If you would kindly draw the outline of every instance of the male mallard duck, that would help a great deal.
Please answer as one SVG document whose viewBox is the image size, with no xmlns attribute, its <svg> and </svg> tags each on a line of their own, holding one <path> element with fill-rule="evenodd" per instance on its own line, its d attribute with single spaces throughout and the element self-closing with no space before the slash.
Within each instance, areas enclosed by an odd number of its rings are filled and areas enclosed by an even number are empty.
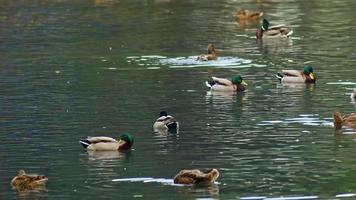
<svg viewBox="0 0 356 200">
<path fill-rule="evenodd" d="M 236 20 L 239 21 L 253 21 L 260 20 L 262 17 L 264 13 L 262 12 L 252 11 L 246 10 L 243 8 L 239 9 L 235 14 Z"/>
<path fill-rule="evenodd" d="M 293 31 L 288 29 L 285 25 L 282 24 L 282 25 L 269 26 L 269 24 L 268 20 L 264 19 L 263 18 L 263 23 L 261 27 L 262 28 L 257 29 L 256 33 L 256 37 L 257 39 L 270 38 L 288 38 L 291 34 L 292 36 Z"/>
<path fill-rule="evenodd" d="M 236 92 L 244 91 L 246 86 L 248 85 L 243 79 L 240 75 L 236 75 L 230 80 L 223 78 L 212 77 L 212 80 L 206 81 L 205 83 L 207 87 L 214 91 L 238 91 Z"/>
<path fill-rule="evenodd" d="M 11 183 L 12 187 L 17 189 L 19 190 L 23 190 L 34 189 L 34 188 L 45 184 L 45 182 L 49 179 L 42 175 L 30 174 L 26 174 L 24 170 L 19 170 L 18 174 L 12 179 Z"/>
<path fill-rule="evenodd" d="M 198 169 L 195 169 L 191 170 L 181 170 L 174 178 L 174 183 L 177 184 L 191 184 L 208 183 L 212 183 L 219 177 L 219 173 L 217 169 L 204 170 L 204 171 Z"/>
<path fill-rule="evenodd" d="M 155 122 L 153 125 L 154 130 L 174 130 L 178 129 L 179 125 L 179 124 L 173 116 L 169 115 L 168 114 L 166 111 L 161 111 L 159 117 Z"/>
<path fill-rule="evenodd" d="M 333 113 L 333 117 L 334 129 L 336 129 L 337 130 L 342 128 L 342 126 L 350 127 L 351 128 L 356 129 L 356 113 L 352 113 L 346 116 L 341 116 L 341 113 L 339 112 L 335 112 Z"/>
<path fill-rule="evenodd" d="M 350 97 L 352 101 L 356 101 L 356 88 L 354 88 L 350 96 Z"/>
<path fill-rule="evenodd" d="M 133 144 L 133 139 L 132 135 L 128 133 L 125 133 L 121 135 L 119 140 L 117 140 L 113 138 L 104 136 L 88 137 L 79 141 L 82 146 L 88 150 L 97 151 L 106 151 L 104 150 L 111 151 L 118 151 L 130 149 Z"/>
<path fill-rule="evenodd" d="M 303 71 L 291 70 L 282 70 L 282 74 L 280 73 L 279 73 L 275 76 L 283 83 L 314 83 L 316 82 L 316 78 L 314 74 L 313 69 L 311 66 L 304 66 Z"/>
<path fill-rule="evenodd" d="M 209 44 L 207 50 L 207 54 L 200 55 L 200 56 L 196 58 L 198 59 L 196 60 L 201 61 L 216 60 L 217 59 L 217 55 L 216 53 L 215 46 L 213 44 Z"/>
</svg>

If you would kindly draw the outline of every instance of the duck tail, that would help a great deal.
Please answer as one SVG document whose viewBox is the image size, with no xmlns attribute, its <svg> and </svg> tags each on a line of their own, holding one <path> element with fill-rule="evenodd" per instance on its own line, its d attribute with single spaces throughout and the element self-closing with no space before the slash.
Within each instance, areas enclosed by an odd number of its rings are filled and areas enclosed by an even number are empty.
<svg viewBox="0 0 356 200">
<path fill-rule="evenodd" d="M 87 139 L 82 139 L 78 142 L 85 148 L 86 148 L 92 143 Z"/>
<path fill-rule="evenodd" d="M 215 81 L 211 80 L 207 81 L 205 81 L 205 85 L 210 88 L 215 84 Z"/>
<path fill-rule="evenodd" d="M 293 30 L 291 30 L 285 35 L 288 37 L 292 35 L 293 34 Z"/>
<path fill-rule="evenodd" d="M 280 80 L 278 81 L 282 81 L 282 80 L 284 76 L 283 74 L 279 73 L 277 73 L 276 78 Z"/>
<path fill-rule="evenodd" d="M 343 119 L 340 112 L 335 112 L 334 111 L 333 116 L 334 129 L 341 129 L 343 121 Z"/>
</svg>

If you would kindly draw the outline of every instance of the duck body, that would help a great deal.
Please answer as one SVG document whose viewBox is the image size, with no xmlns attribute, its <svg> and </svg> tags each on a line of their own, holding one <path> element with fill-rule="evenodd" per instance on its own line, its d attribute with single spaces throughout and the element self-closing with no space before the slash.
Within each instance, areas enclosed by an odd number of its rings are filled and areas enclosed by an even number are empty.
<svg viewBox="0 0 356 200">
<path fill-rule="evenodd" d="M 265 19 L 264 18 L 262 27 L 257 29 L 256 33 L 256 37 L 257 39 L 276 38 L 286 38 L 291 37 L 289 36 L 293 34 L 293 31 L 289 29 L 284 25 L 282 24 L 273 26 L 269 26 L 269 22 Z"/>
<path fill-rule="evenodd" d="M 229 92 L 233 91 L 240 92 L 245 90 L 245 87 L 247 84 L 242 78 L 241 76 L 237 75 L 231 80 L 229 80 L 224 78 L 212 77 L 212 79 L 210 80 L 205 82 L 206 86 L 208 87 L 213 91 L 224 91 Z"/>
<path fill-rule="evenodd" d="M 110 137 L 102 136 L 89 137 L 82 139 L 79 141 L 80 143 L 85 149 L 93 151 L 121 151 L 130 149 L 133 143 L 133 138 L 130 134 L 126 133 L 121 135 L 119 140 Z"/>
<path fill-rule="evenodd" d="M 278 73 L 276 76 L 281 82 L 282 83 L 314 83 L 316 82 L 316 78 L 314 72 L 313 73 L 313 68 L 309 66 L 305 66 L 303 70 L 304 71 L 292 70 L 282 70 L 282 73 Z"/>
<path fill-rule="evenodd" d="M 334 129 L 336 129 L 337 130 L 342 128 L 343 126 L 351 128 L 356 130 L 356 113 L 352 113 L 348 115 L 344 116 L 342 116 L 340 112 L 334 112 L 333 115 L 333 119 Z"/>
<path fill-rule="evenodd" d="M 179 124 L 177 120 L 172 116 L 167 114 L 167 112 L 165 111 L 161 111 L 160 114 L 159 118 L 154 122 L 153 127 L 154 130 L 177 130 L 179 128 Z"/>
<path fill-rule="evenodd" d="M 201 61 L 217 60 L 217 54 L 215 48 L 216 47 L 212 44 L 209 44 L 207 48 L 207 54 L 203 54 L 199 56 L 198 56 L 196 60 Z"/>
<path fill-rule="evenodd" d="M 43 175 L 31 174 L 26 174 L 24 170 L 20 170 L 17 175 L 17 176 L 14 177 L 11 182 L 12 187 L 17 189 L 20 190 L 24 190 L 33 189 L 39 186 L 43 186 L 48 180 L 48 178 Z"/>
<path fill-rule="evenodd" d="M 192 169 L 194 170 L 181 170 L 174 178 L 174 183 L 177 184 L 195 184 L 206 183 L 204 184 L 214 183 L 219 176 L 219 173 L 217 169 L 202 170 L 196 169 Z"/>
<path fill-rule="evenodd" d="M 246 10 L 242 8 L 238 10 L 235 14 L 236 20 L 239 21 L 256 21 L 261 19 L 264 13 L 263 12 L 253 11 Z"/>
</svg>

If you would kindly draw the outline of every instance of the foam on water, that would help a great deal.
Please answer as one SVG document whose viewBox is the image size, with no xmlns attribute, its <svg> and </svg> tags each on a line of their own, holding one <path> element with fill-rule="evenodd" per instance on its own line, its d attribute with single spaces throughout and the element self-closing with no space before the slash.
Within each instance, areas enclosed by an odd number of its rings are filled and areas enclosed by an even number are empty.
<svg viewBox="0 0 356 200">
<path fill-rule="evenodd" d="M 297 123 L 310 126 L 333 126 L 333 124 L 332 119 L 328 118 L 325 118 L 321 119 L 315 116 L 318 116 L 318 114 L 302 114 L 298 116 L 300 117 L 291 118 L 287 118 L 283 120 L 272 120 L 260 121 L 262 122 L 257 125 L 264 125 L 283 124 L 288 124 Z"/>
<path fill-rule="evenodd" d="M 196 56 L 182 57 L 168 58 L 164 56 L 154 55 L 146 55 L 142 56 L 127 56 L 127 62 L 130 63 L 135 62 L 141 66 L 160 65 L 167 66 L 170 68 L 184 68 L 207 67 L 231 68 L 261 67 L 266 67 L 266 65 L 254 63 L 253 64 L 252 60 L 235 57 L 218 57 L 218 59 L 213 61 L 198 61 Z M 159 67 L 149 67 L 146 69 L 159 69 Z"/>
</svg>

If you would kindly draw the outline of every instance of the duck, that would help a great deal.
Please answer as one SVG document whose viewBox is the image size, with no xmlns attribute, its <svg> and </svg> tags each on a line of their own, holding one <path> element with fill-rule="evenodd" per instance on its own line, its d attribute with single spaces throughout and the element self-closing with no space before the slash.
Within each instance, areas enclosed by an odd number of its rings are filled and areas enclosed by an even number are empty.
<svg viewBox="0 0 356 200">
<path fill-rule="evenodd" d="M 197 169 L 193 169 L 191 170 L 181 170 L 174 178 L 174 183 L 177 184 L 202 184 L 200 183 L 207 184 L 213 183 L 216 181 L 219 176 L 219 171 L 216 169 L 203 170 Z"/>
<path fill-rule="evenodd" d="M 25 170 L 21 169 L 22 170 L 19 170 L 17 175 L 11 180 L 11 185 L 14 189 L 23 190 L 33 189 L 39 186 L 43 186 L 48 180 L 48 178 L 47 177 L 43 175 L 31 174 L 26 174 Z"/>
<path fill-rule="evenodd" d="M 351 93 L 350 97 L 352 101 L 356 101 L 356 86 Z"/>
<path fill-rule="evenodd" d="M 217 60 L 217 56 L 216 52 L 215 47 L 213 44 L 209 44 L 207 48 L 207 54 L 203 54 L 199 56 L 198 56 L 196 60 L 201 61 Z"/>
<path fill-rule="evenodd" d="M 132 135 L 128 133 L 124 133 L 120 136 L 119 140 L 117 140 L 113 138 L 105 136 L 101 136 L 89 137 L 81 139 L 79 142 L 85 149 L 92 151 L 122 151 L 130 149 L 132 146 L 134 141 Z"/>
<path fill-rule="evenodd" d="M 161 130 L 176 130 L 179 128 L 179 124 L 178 122 L 173 116 L 169 115 L 168 114 L 166 111 L 161 111 L 158 118 L 156 120 L 153 125 L 153 129 L 158 131 Z"/>
<path fill-rule="evenodd" d="M 343 126 L 351 128 L 356 130 L 356 113 L 352 113 L 348 115 L 344 116 L 342 116 L 340 112 L 335 111 L 333 114 L 333 119 L 334 129 L 337 130 L 342 128 Z"/>
<path fill-rule="evenodd" d="M 272 38 L 286 38 L 291 37 L 289 36 L 293 34 L 293 30 L 289 30 L 285 25 L 281 24 L 282 25 L 269 26 L 269 22 L 267 19 L 263 19 L 263 22 L 261 28 L 258 28 L 256 31 L 256 37 L 257 39 Z"/>
<path fill-rule="evenodd" d="M 235 17 L 237 21 L 256 21 L 261 19 L 264 14 L 263 12 L 253 11 L 247 10 L 243 8 L 242 8 L 235 12 Z"/>
<path fill-rule="evenodd" d="M 303 71 L 293 70 L 282 70 L 282 73 L 277 73 L 276 77 L 283 83 L 315 83 L 316 81 L 316 77 L 314 73 L 313 67 L 309 66 L 304 66 Z"/>
<path fill-rule="evenodd" d="M 243 79 L 240 75 L 236 75 L 230 80 L 229 80 L 225 78 L 212 77 L 211 80 L 205 82 L 206 86 L 210 88 L 210 90 L 215 91 L 233 91 L 240 92 L 245 90 L 245 86 L 249 85 L 243 80 Z"/>
</svg>

